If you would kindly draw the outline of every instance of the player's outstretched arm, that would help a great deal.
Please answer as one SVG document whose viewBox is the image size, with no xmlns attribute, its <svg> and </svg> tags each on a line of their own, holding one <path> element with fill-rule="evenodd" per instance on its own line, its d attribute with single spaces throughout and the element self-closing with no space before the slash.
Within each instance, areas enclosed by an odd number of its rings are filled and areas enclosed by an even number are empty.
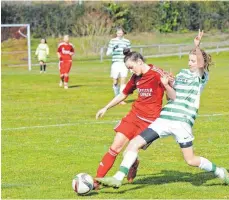
<svg viewBox="0 0 229 200">
<path fill-rule="evenodd" d="M 200 28 L 199 31 L 198 35 L 194 38 L 194 42 L 196 50 L 197 62 L 198 66 L 202 68 L 204 67 L 204 59 L 201 51 L 199 46 L 203 35 L 204 34 L 203 30 L 201 31 L 200 32 Z"/>
<path fill-rule="evenodd" d="M 121 93 L 114 98 L 103 108 L 98 111 L 96 115 L 96 119 L 100 118 L 101 117 L 105 114 L 107 110 L 115 106 L 127 98 L 128 95 L 126 95 L 122 93 Z"/>
</svg>

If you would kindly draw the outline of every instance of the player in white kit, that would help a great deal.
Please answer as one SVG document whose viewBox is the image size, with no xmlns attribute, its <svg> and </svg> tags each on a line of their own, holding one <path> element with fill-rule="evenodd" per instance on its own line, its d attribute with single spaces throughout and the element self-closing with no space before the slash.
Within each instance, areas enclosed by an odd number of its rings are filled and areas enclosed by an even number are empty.
<svg viewBox="0 0 229 200">
<path fill-rule="evenodd" d="M 124 37 L 125 31 L 121 28 L 117 28 L 117 32 L 116 33 L 117 37 L 110 40 L 106 54 L 107 56 L 112 55 L 112 59 L 111 72 L 110 76 L 113 80 L 113 88 L 115 96 L 116 96 L 121 92 L 122 92 L 125 87 L 126 79 L 126 78 L 128 74 L 128 70 L 125 65 L 124 61 L 124 57 L 123 50 L 126 48 L 131 48 L 131 44 L 129 40 L 125 38 Z M 121 104 L 125 104 L 125 102 L 121 102 Z"/>
</svg>

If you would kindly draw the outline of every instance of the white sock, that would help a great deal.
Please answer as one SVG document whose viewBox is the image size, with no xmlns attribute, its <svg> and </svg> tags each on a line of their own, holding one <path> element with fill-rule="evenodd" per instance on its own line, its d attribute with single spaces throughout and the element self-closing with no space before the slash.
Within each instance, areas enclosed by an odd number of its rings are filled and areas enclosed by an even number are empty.
<svg viewBox="0 0 229 200">
<path fill-rule="evenodd" d="M 122 181 L 124 179 L 125 175 L 125 173 L 120 171 L 116 172 L 116 173 L 113 177 L 120 181 Z"/>
<path fill-rule="evenodd" d="M 224 178 L 224 172 L 222 168 L 216 167 L 216 169 L 214 173 L 216 176 L 222 179 Z"/>
<path fill-rule="evenodd" d="M 119 93 L 119 86 L 117 85 L 113 85 L 113 88 L 115 96 L 117 96 Z"/>
<path fill-rule="evenodd" d="M 138 153 L 136 152 L 131 151 L 127 151 L 122 162 L 120 166 L 125 167 L 129 169 L 130 169 L 130 168 L 133 164 L 137 158 L 138 157 Z"/>
<path fill-rule="evenodd" d="M 126 174 L 127 176 L 128 171 L 133 164 L 137 158 L 138 153 L 136 152 L 131 151 L 127 151 L 124 156 L 124 158 L 120 166 L 120 169 L 119 170 L 114 176 L 116 179 L 122 181 L 124 178 Z"/>
<path fill-rule="evenodd" d="M 209 172 L 214 171 L 213 167 L 214 169 L 214 164 L 207 159 L 202 157 L 200 157 L 200 162 L 201 160 L 199 167 L 201 169 Z"/>
</svg>

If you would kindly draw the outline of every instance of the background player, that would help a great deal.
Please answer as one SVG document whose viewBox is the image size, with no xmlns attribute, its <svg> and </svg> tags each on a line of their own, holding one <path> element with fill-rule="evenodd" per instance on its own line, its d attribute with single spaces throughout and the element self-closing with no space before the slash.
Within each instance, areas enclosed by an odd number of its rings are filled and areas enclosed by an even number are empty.
<svg viewBox="0 0 229 200">
<path fill-rule="evenodd" d="M 117 37 L 110 40 L 106 54 L 107 56 L 112 55 L 112 62 L 111 69 L 111 73 L 110 75 L 113 80 L 113 88 L 115 96 L 122 92 L 125 87 L 126 78 L 128 74 L 128 70 L 125 65 L 124 62 L 124 57 L 123 50 L 126 48 L 131 48 L 131 44 L 129 40 L 124 38 L 125 31 L 120 27 L 119 26 L 116 33 Z M 125 104 L 125 102 L 123 101 L 119 103 L 121 104 Z M 119 84 L 120 81 L 120 86 Z"/>
<path fill-rule="evenodd" d="M 65 35 L 63 39 L 63 42 L 60 43 L 58 47 L 57 53 L 59 60 L 60 80 L 59 86 L 62 87 L 64 83 L 64 89 L 68 89 L 69 74 L 72 64 L 72 57 L 74 54 L 74 48 L 72 44 L 70 43 L 69 42 L 69 36 L 67 35 Z"/>
<path fill-rule="evenodd" d="M 45 74 L 46 72 L 46 67 L 47 57 L 49 54 L 49 47 L 48 47 L 46 39 L 42 38 L 44 39 L 41 39 L 40 43 L 37 48 L 35 54 L 38 58 L 38 59 L 40 66 L 40 73 L 44 72 Z"/>
<path fill-rule="evenodd" d="M 168 79 L 165 75 L 161 80 L 167 90 L 170 91 L 171 100 L 165 105 L 160 114 L 160 117 L 153 122 L 150 126 L 139 135 L 134 138 L 129 144 L 127 148 L 127 151 L 121 164 L 120 170 L 116 173 L 114 177 L 109 177 L 97 180 L 107 185 L 115 187 L 120 187 L 125 176 L 137 157 L 138 151 L 140 148 L 149 146 L 152 142 L 161 137 L 165 137 L 171 135 L 174 137 L 179 144 L 184 158 L 188 165 L 200 168 L 208 172 L 212 172 L 227 184 L 229 184 L 229 176 L 226 169 L 218 167 L 207 159 L 203 157 L 194 155 L 193 144 L 194 137 L 192 133 L 192 127 L 195 121 L 199 107 L 200 95 L 201 92 L 208 80 L 209 65 L 211 64 L 211 57 L 198 47 L 204 32 L 199 32 L 198 36 L 194 39 L 195 49 L 190 52 L 189 59 L 189 69 L 182 69 L 180 73 L 176 77 L 174 85 L 174 90 L 168 83 Z"/>
<path fill-rule="evenodd" d="M 125 56 L 124 61 L 128 68 L 134 73 L 128 82 L 124 90 L 117 96 L 112 100 L 103 108 L 97 112 L 96 117 L 97 119 L 105 114 L 107 110 L 116 105 L 125 99 L 137 89 L 138 93 L 138 99 L 133 103 L 132 108 L 128 114 L 122 119 L 114 129 L 116 133 L 114 140 L 108 151 L 104 156 L 98 168 L 96 177 L 99 178 L 104 177 L 113 165 L 115 161 L 116 157 L 127 143 L 130 140 L 136 136 L 142 131 L 146 128 L 159 116 L 162 106 L 162 102 L 164 91 L 164 87 L 161 82 L 160 77 L 164 75 L 164 71 L 152 65 L 148 65 L 146 64 L 142 55 L 136 52 L 132 52 L 128 49 L 124 51 Z M 132 182 L 135 177 L 139 161 L 138 162 L 137 158 L 129 173 L 127 178 L 129 182 Z M 97 187 L 96 182 L 94 187 Z"/>
</svg>

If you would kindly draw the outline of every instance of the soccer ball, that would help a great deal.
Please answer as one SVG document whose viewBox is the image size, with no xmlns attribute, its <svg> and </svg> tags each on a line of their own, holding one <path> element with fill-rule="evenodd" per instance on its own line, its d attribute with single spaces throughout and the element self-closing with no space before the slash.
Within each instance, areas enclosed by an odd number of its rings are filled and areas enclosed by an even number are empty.
<svg viewBox="0 0 229 200">
<path fill-rule="evenodd" d="M 79 173 L 81 174 L 77 174 L 74 178 L 72 182 L 72 187 L 75 192 L 80 195 L 84 195 L 91 191 L 93 188 L 93 184 L 94 182 L 92 177 L 88 174 L 84 173 Z"/>
</svg>

